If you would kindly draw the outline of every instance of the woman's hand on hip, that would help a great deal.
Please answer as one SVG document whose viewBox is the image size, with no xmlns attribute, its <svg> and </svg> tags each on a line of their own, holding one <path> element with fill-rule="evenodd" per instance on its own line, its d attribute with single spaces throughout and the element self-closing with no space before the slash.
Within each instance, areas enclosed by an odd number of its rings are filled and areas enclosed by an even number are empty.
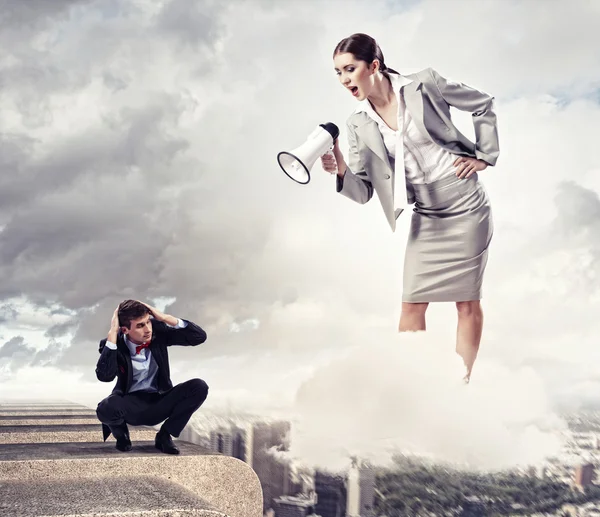
<svg viewBox="0 0 600 517">
<path fill-rule="evenodd" d="M 457 167 L 456 175 L 462 179 L 469 178 L 473 174 L 480 171 L 484 170 L 489 165 L 484 161 L 479 159 L 468 157 L 460 157 L 455 160 L 453 165 Z"/>
</svg>

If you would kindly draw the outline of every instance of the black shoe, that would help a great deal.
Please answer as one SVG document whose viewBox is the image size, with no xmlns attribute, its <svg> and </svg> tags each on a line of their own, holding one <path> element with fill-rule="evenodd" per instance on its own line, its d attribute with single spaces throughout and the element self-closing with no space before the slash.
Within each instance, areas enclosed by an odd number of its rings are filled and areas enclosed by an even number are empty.
<svg viewBox="0 0 600 517">
<path fill-rule="evenodd" d="M 155 441 L 155 447 L 159 450 L 165 453 L 170 454 L 179 454 L 180 452 L 178 448 L 174 444 L 171 437 L 168 433 L 163 431 L 159 431 L 156 436 Z"/>
<path fill-rule="evenodd" d="M 116 442 L 116 447 L 119 451 L 126 452 L 132 450 L 132 444 L 130 440 L 128 439 L 123 439 L 119 440 L 119 438 Z"/>
<path fill-rule="evenodd" d="M 112 433 L 115 437 L 116 441 L 116 449 L 120 451 L 125 452 L 132 450 L 132 445 L 129 434 L 128 429 L 126 424 L 122 424 L 118 426 L 111 426 L 110 428 Z"/>
</svg>

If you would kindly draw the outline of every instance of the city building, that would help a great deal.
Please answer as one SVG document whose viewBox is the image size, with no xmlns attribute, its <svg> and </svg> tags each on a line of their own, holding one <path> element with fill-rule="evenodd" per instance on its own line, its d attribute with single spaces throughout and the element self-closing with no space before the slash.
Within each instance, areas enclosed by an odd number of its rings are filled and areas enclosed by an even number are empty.
<svg viewBox="0 0 600 517">
<path fill-rule="evenodd" d="M 284 421 L 275 421 L 273 422 L 255 422 L 249 425 L 246 444 L 247 454 L 246 461 L 255 471 L 263 489 L 263 513 L 274 506 L 275 499 L 290 493 L 291 469 L 289 459 L 285 457 L 285 452 L 289 451 L 289 435 L 291 428 L 290 422 Z"/>
<path fill-rule="evenodd" d="M 231 433 L 232 431 L 232 456 L 245 462 L 247 461 L 248 452 L 247 447 L 247 434 L 246 430 L 241 427 L 237 426 L 232 426 Z"/>
<path fill-rule="evenodd" d="M 210 431 L 210 450 L 221 453 L 225 455 L 234 457 L 246 462 L 248 452 L 246 443 L 247 435 L 247 430 L 237 425 L 231 424 L 228 427 L 223 425 Z"/>
<path fill-rule="evenodd" d="M 353 458 L 351 466 L 348 473 L 347 484 L 347 517 L 375 517 L 374 505 L 375 485 L 375 470 L 368 464 L 359 462 L 356 458 Z"/>
<path fill-rule="evenodd" d="M 582 489 L 589 485 L 591 485 L 594 479 L 594 466 L 590 463 L 579 465 L 575 468 L 574 482 L 577 487 Z"/>
<path fill-rule="evenodd" d="M 459 517 L 486 517 L 486 507 L 483 501 L 479 498 L 475 496 L 467 496 L 462 503 L 462 510 Z"/>
<path fill-rule="evenodd" d="M 346 482 L 345 476 L 332 474 L 317 470 L 314 475 L 314 487 L 316 495 L 315 513 L 321 517 L 346 517 L 346 501 L 347 497 Z"/>
<path fill-rule="evenodd" d="M 314 499 L 306 497 L 286 496 L 282 496 L 274 499 L 274 513 L 275 517 L 308 517 L 315 514 L 314 503 Z"/>
<path fill-rule="evenodd" d="M 217 429 L 210 431 L 210 442 L 212 451 L 221 453 L 228 456 L 233 456 L 233 434 L 232 430 L 224 427 L 220 427 Z"/>
</svg>

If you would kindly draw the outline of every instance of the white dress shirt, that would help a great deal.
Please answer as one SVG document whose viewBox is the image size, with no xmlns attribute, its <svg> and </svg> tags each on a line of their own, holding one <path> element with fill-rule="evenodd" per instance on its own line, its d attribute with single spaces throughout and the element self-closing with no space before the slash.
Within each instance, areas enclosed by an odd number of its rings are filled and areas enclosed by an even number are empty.
<svg viewBox="0 0 600 517">
<path fill-rule="evenodd" d="M 359 102 L 356 112 L 364 111 L 378 124 L 394 175 L 394 198 L 396 207 L 404 207 L 407 199 L 406 181 L 413 184 L 428 184 L 456 173 L 456 168 L 453 164 L 457 157 L 445 149 L 431 141 L 427 136 L 423 135 L 415 123 L 410 112 L 405 105 L 402 87 L 413 81 L 399 74 L 389 74 L 393 90 L 396 95 L 398 104 L 398 131 L 391 129 L 375 111 L 367 98 Z"/>
<path fill-rule="evenodd" d="M 156 362 L 152 357 L 151 351 L 147 348 L 142 349 L 139 354 L 135 354 L 137 345 L 129 340 L 125 334 L 124 336 L 125 342 L 130 352 L 132 364 L 133 374 L 132 384 L 130 388 L 129 392 L 138 391 L 158 391 L 155 382 L 158 369 Z M 177 326 L 174 326 L 164 323 L 171 328 L 185 328 L 188 323 L 178 318 Z M 106 345 L 109 349 L 117 350 L 117 345 L 107 340 Z"/>
</svg>

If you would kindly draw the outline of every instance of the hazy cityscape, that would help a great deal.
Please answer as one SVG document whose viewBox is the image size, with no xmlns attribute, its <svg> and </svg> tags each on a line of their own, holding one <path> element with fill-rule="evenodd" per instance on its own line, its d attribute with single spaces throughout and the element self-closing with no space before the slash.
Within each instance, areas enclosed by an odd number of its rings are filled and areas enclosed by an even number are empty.
<svg viewBox="0 0 600 517">
<path fill-rule="evenodd" d="M 496 473 L 471 472 L 449 466 L 436 465 L 431 459 L 408 457 L 401 454 L 393 458 L 393 467 L 372 464 L 364 458 L 348 457 L 348 468 L 341 471 L 332 471 L 319 467 L 303 465 L 289 456 L 292 422 L 284 419 L 269 419 L 251 415 L 215 414 L 195 415 L 180 438 L 206 447 L 212 451 L 236 458 L 249 464 L 257 474 L 264 492 L 264 517 L 381 517 L 454 515 L 459 516 L 528 515 L 542 517 L 600 517 L 600 487 L 596 483 L 596 470 L 600 462 L 600 412 L 588 412 L 563 416 L 568 423 L 568 429 L 559 431 L 563 444 L 561 453 L 538 464 Z M 495 483 L 503 489 L 496 495 Z M 430 509 L 437 504 L 437 510 Z"/>
</svg>

